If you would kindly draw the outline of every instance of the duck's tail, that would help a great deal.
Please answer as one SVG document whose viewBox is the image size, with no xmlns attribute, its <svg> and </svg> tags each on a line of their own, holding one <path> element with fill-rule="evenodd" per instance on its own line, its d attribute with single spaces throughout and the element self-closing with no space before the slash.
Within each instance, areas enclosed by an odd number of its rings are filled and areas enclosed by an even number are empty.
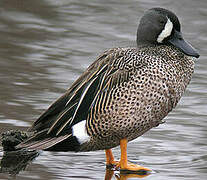
<svg viewBox="0 0 207 180">
<path fill-rule="evenodd" d="M 78 151 L 80 146 L 80 145 L 76 137 L 71 134 L 67 134 L 58 136 L 52 137 L 47 134 L 48 130 L 49 129 L 45 129 L 45 130 L 39 132 L 35 134 L 29 138 L 25 141 L 19 144 L 14 148 L 18 149 L 22 149 L 22 148 L 30 150 L 37 150 L 54 151 Z"/>
</svg>

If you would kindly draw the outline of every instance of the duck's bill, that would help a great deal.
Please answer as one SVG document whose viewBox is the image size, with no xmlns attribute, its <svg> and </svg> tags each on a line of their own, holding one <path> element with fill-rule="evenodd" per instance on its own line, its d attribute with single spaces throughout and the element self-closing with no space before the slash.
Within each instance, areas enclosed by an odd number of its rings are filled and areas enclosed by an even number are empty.
<svg viewBox="0 0 207 180">
<path fill-rule="evenodd" d="M 198 58 L 200 56 L 198 52 L 187 42 L 184 40 L 181 33 L 177 31 L 176 30 L 172 38 L 167 41 L 169 42 L 173 45 L 178 48 L 187 55 L 192 56 Z"/>
</svg>

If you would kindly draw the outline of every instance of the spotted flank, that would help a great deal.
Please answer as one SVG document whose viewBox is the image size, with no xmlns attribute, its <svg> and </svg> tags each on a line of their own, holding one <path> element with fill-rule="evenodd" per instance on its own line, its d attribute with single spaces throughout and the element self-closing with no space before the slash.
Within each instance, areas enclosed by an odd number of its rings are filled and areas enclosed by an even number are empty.
<svg viewBox="0 0 207 180">
<path fill-rule="evenodd" d="M 17 146 L 16 148 L 23 148 L 54 151 L 83 151 L 106 150 L 108 164 L 112 158 L 112 154 L 110 149 L 119 145 L 122 150 L 122 158 L 126 156 L 126 143 L 142 135 L 150 129 L 163 123 L 164 119 L 173 108 L 175 108 L 191 79 L 194 69 L 194 60 L 199 57 L 198 52 L 189 44 L 184 39 L 180 30 L 180 23 L 176 15 L 170 11 L 162 8 L 153 8 L 146 11 L 140 22 L 137 32 L 137 47 L 126 47 L 112 48 L 105 51 L 101 54 L 96 59 L 62 96 L 49 107 L 33 124 L 29 130 L 32 134 L 30 138 Z M 123 159 L 120 163 L 127 164 Z M 86 61 L 89 57 L 85 57 Z"/>
</svg>

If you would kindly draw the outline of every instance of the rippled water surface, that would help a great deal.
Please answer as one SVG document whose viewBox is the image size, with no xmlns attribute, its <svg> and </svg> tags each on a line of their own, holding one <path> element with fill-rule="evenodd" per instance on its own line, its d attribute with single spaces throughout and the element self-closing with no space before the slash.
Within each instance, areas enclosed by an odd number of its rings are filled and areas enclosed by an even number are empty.
<svg viewBox="0 0 207 180">
<path fill-rule="evenodd" d="M 179 1 L 169 0 L 150 1 L 138 0 L 128 0 L 124 1 L 112 0 L 59 0 L 26 0 L 0 0 L 0 132 L 15 129 L 26 130 L 39 115 L 70 86 L 75 79 L 91 64 L 100 53 L 109 48 L 119 46 L 134 46 L 137 26 L 139 18 L 147 8 L 160 6 L 170 9 L 178 15 L 182 23 L 182 28 L 185 38 L 199 50 L 201 56 L 196 63 L 194 76 L 184 96 L 176 108 L 166 119 L 166 123 L 148 132 L 128 145 L 128 156 L 131 161 L 153 169 L 153 173 L 143 179 L 157 180 L 206 179 L 207 175 L 207 62 L 207 30 L 207 5 L 206 0 L 183 0 Z M 84 153 L 72 153 L 44 152 L 15 177 L 6 173 L 0 173 L 0 179 L 32 180 L 37 179 L 41 180 L 54 179 L 104 179 L 105 175 L 105 156 L 103 151 Z M 114 148 L 114 155 L 119 158 L 119 148 Z M 108 174 L 105 179 L 117 179 L 114 175 L 110 178 Z M 0 149 L 0 160 L 4 154 Z M 126 180 L 126 177 L 119 177 Z M 119 176 L 118 172 L 114 173 Z"/>
</svg>

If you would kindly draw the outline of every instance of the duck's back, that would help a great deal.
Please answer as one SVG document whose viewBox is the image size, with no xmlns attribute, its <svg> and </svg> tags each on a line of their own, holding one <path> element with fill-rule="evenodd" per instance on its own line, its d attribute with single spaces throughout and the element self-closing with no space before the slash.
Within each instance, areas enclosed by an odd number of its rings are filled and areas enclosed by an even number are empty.
<svg viewBox="0 0 207 180">
<path fill-rule="evenodd" d="M 86 151 L 102 149 L 106 149 L 108 160 L 111 154 L 110 149 L 120 144 L 122 151 L 122 157 L 126 157 L 126 146 L 127 142 L 141 135 L 153 127 L 158 126 L 166 115 L 175 107 L 181 97 L 192 77 L 194 62 L 193 57 L 198 58 L 199 54 L 192 46 L 183 39 L 179 20 L 173 12 L 162 8 L 151 8 L 143 16 L 140 21 L 137 32 L 137 48 L 116 48 L 110 49 L 101 54 L 72 85 L 63 96 L 56 101 L 35 121 L 30 129 L 32 133 L 31 137 L 15 148 L 23 148 L 63 151 Z M 124 170 L 130 167 L 125 167 L 126 161 L 122 158 Z"/>
<path fill-rule="evenodd" d="M 135 48 L 118 48 L 110 49 L 101 54 L 94 63 L 90 65 L 86 71 L 76 80 L 68 91 L 48 108 L 34 123 L 30 130 L 34 132 L 31 138 L 16 147 L 19 148 L 39 149 L 61 151 L 87 151 L 103 149 L 109 149 L 119 145 L 121 139 L 133 140 L 153 127 L 157 126 L 161 123 L 163 118 L 175 107 L 186 87 L 190 81 L 193 71 L 194 62 L 192 57 L 186 55 L 172 46 L 161 45 L 155 46 Z"/>
<path fill-rule="evenodd" d="M 130 141 L 139 136 L 153 127 L 157 126 L 161 123 L 163 118 L 174 108 L 185 90 L 192 76 L 194 64 L 192 57 L 187 56 L 172 46 L 161 45 L 142 48 L 121 48 L 115 50 L 118 51 L 112 53 L 118 53 L 121 55 L 111 63 L 112 69 L 117 69 L 122 70 L 120 74 L 112 74 L 108 78 L 108 84 L 103 87 L 101 91 L 97 96 L 94 101 L 89 112 L 87 122 L 87 131 L 91 138 L 89 142 L 83 144 L 81 150 L 87 150 L 108 149 L 119 145 L 120 139 L 126 138 Z"/>
</svg>

